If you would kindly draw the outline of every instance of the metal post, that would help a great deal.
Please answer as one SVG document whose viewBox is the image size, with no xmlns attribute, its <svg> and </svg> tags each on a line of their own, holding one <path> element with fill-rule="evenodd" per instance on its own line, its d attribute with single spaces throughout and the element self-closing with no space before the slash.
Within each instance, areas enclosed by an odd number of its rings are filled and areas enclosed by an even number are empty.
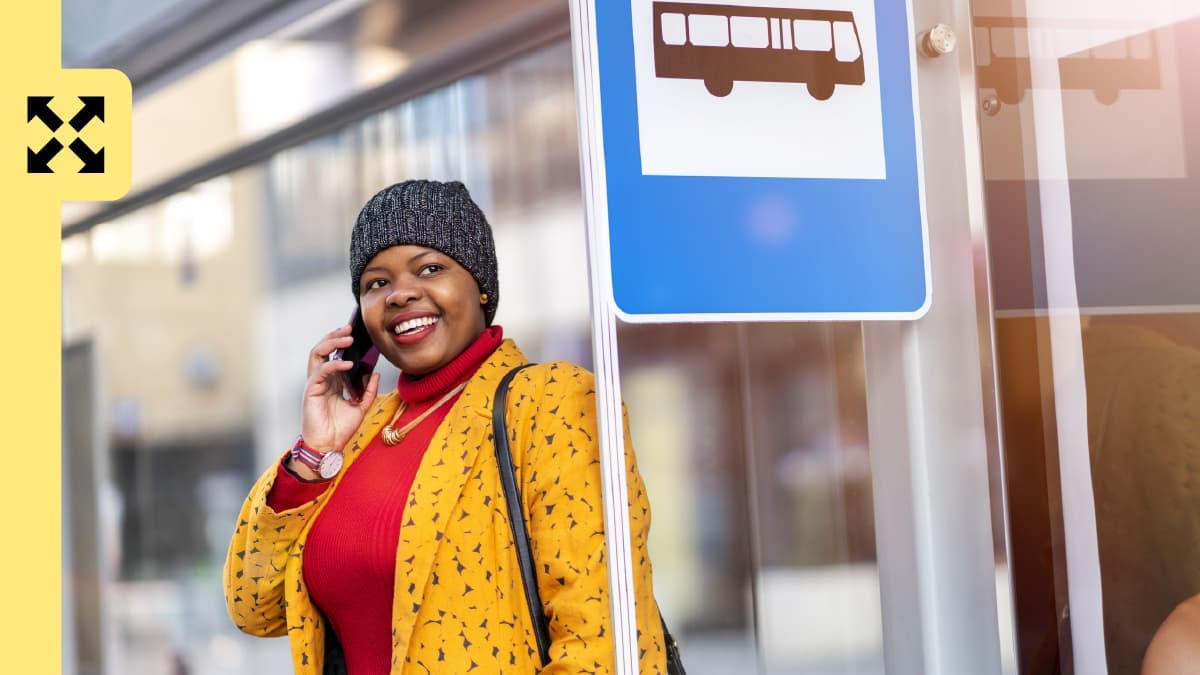
<svg viewBox="0 0 1200 675">
<path fill-rule="evenodd" d="M 571 0 L 572 46 L 574 55 L 576 96 L 580 112 L 578 124 L 581 153 L 583 192 L 588 233 L 589 274 L 592 312 L 593 346 L 604 508 L 615 670 L 618 675 L 638 674 L 637 626 L 633 586 L 623 424 L 616 335 L 616 317 L 611 302 L 608 241 L 606 186 L 600 177 L 604 176 L 604 157 L 596 140 L 600 122 L 600 111 L 595 82 L 582 74 L 596 71 L 586 62 L 597 54 L 590 4 L 585 0 Z"/>
<path fill-rule="evenodd" d="M 925 205 L 929 232 L 933 303 L 925 317 L 913 323 L 864 323 L 865 372 L 883 618 L 885 663 L 888 675 L 1000 675 L 1001 661 L 979 338 L 981 308 L 977 306 L 969 193 L 982 194 L 978 171 L 964 171 L 967 156 L 961 88 L 974 86 L 973 76 L 960 73 L 960 64 L 953 59 L 921 57 L 915 65 L 922 147 L 922 170 L 930 190 Z M 934 25 L 947 24 L 960 36 L 970 36 L 969 9 L 965 0 L 912 0 L 913 56 L 917 53 L 916 35 Z"/>
</svg>

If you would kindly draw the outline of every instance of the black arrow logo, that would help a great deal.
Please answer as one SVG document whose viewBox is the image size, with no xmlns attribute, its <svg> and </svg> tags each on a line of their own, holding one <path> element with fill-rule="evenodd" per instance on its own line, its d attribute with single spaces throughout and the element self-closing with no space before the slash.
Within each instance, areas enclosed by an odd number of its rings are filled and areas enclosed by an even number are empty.
<svg viewBox="0 0 1200 675">
<path fill-rule="evenodd" d="M 27 99 L 27 122 L 32 121 L 35 117 L 39 119 L 52 131 L 57 131 L 63 123 L 61 119 L 50 109 L 49 104 L 54 97 L 40 96 L 29 96 Z"/>
<path fill-rule="evenodd" d="M 81 132 L 91 120 L 94 117 L 104 121 L 104 98 L 101 96 L 80 96 L 80 100 L 83 106 L 75 116 L 71 119 L 69 123 L 77 132 Z"/>
<path fill-rule="evenodd" d="M 69 147 L 84 164 L 79 173 L 104 173 L 104 149 L 102 148 L 97 152 L 93 152 L 91 148 L 80 138 L 76 138 Z"/>
<path fill-rule="evenodd" d="M 62 150 L 63 146 L 57 139 L 51 138 L 40 151 L 35 152 L 32 148 L 27 148 L 27 173 L 53 173 L 53 171 L 49 166 L 49 162 Z"/>
</svg>

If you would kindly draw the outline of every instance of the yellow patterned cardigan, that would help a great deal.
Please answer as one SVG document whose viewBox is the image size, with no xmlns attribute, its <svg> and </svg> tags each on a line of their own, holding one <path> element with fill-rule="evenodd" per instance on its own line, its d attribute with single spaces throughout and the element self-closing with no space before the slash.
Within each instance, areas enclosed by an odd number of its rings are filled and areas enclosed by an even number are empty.
<svg viewBox="0 0 1200 675">
<path fill-rule="evenodd" d="M 392 615 L 392 673 L 538 673 L 539 662 L 495 458 L 491 430 L 491 402 L 498 380 L 527 358 L 507 339 L 478 371 L 434 435 L 411 488 L 398 543 Z M 614 670 L 593 378 L 587 370 L 559 361 L 522 370 L 511 383 L 506 419 L 538 576 L 538 585 L 551 632 L 550 662 L 540 673 L 610 673 Z M 274 465 L 259 478 L 242 507 L 223 571 L 228 613 L 241 631 L 258 636 L 288 636 L 296 674 L 319 675 L 323 668 L 325 622 L 308 595 L 301 568 L 307 533 L 346 470 L 321 497 L 296 509 L 276 513 L 265 504 L 277 471 Z M 633 458 L 626 422 L 627 474 L 641 673 L 665 673 L 665 651 L 652 588 L 647 542 L 650 518 L 647 495 Z M 347 467 L 396 410 L 400 402 L 394 393 L 379 398 L 345 449 Z"/>
</svg>

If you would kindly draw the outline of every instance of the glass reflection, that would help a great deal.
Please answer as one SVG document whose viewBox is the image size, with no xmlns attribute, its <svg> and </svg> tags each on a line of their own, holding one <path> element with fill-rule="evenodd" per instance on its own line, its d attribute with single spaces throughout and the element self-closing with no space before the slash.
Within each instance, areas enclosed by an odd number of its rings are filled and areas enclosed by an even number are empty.
<svg viewBox="0 0 1200 675">
<path fill-rule="evenodd" d="M 1088 672 L 1139 673 L 1152 638 L 1176 606 L 1200 592 L 1198 489 L 1192 478 L 1200 450 L 1195 400 L 1200 390 L 1200 267 L 1195 264 L 1200 238 L 1193 216 L 1200 208 L 1195 170 L 1200 154 L 1196 82 L 1186 74 L 1199 57 L 1200 8 L 1191 3 L 1106 3 L 974 0 L 976 72 L 985 113 L 980 120 L 987 196 L 990 262 L 996 308 L 996 354 L 1007 479 L 1019 671 L 1030 674 Z M 1095 616 L 1083 610 L 1076 593 L 1100 600 Z M 1095 585 L 1080 570 L 1081 561 L 1099 569 Z M 1084 413 L 1085 429 L 1069 426 L 1075 407 Z"/>
</svg>

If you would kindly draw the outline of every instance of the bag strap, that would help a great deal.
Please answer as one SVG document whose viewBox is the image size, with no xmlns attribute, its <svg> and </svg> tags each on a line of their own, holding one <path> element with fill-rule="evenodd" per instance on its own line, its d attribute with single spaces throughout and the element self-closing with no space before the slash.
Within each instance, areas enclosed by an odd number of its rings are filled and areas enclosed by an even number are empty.
<svg viewBox="0 0 1200 675">
<path fill-rule="evenodd" d="M 514 543 L 516 547 L 528 607 L 534 628 L 541 663 L 548 664 L 550 641 L 544 612 L 538 589 L 529 538 L 521 506 L 522 502 L 515 476 L 515 471 L 509 446 L 505 421 L 506 401 L 510 382 L 519 371 L 534 364 L 528 363 L 510 370 L 499 382 L 493 401 L 493 433 L 496 457 L 505 494 Z"/>
<path fill-rule="evenodd" d="M 508 440 L 505 417 L 507 394 L 511 380 L 520 370 L 536 364 L 528 363 L 512 369 L 499 381 L 493 400 L 492 420 L 495 451 L 505 495 L 511 527 L 520 565 L 527 603 L 534 628 L 539 654 L 543 665 L 549 663 L 549 649 L 550 641 L 548 627 L 536 581 L 536 573 L 523 513 L 521 509 L 522 504 Z M 686 675 L 677 644 L 660 612 L 669 675 Z"/>
</svg>

